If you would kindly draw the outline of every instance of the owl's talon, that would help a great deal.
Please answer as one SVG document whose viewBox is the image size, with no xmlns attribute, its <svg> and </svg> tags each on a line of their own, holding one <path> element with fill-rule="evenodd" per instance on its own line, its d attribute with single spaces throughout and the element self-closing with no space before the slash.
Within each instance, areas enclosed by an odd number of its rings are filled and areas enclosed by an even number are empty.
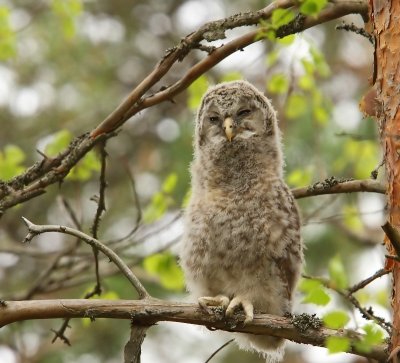
<svg viewBox="0 0 400 363">
<path fill-rule="evenodd" d="M 198 298 L 198 302 L 200 307 L 205 311 L 210 314 L 213 314 L 213 311 L 208 307 L 222 307 L 224 311 L 228 307 L 229 303 L 229 298 L 223 295 L 218 295 L 214 297 L 209 297 L 207 296 Z"/>
<path fill-rule="evenodd" d="M 243 322 L 244 326 L 252 321 L 253 321 L 254 315 L 254 310 L 253 306 L 251 302 L 238 296 L 232 299 L 229 304 L 227 308 L 225 313 L 227 317 L 233 317 L 236 308 L 240 306 L 241 306 L 245 314 L 245 318 Z"/>
</svg>

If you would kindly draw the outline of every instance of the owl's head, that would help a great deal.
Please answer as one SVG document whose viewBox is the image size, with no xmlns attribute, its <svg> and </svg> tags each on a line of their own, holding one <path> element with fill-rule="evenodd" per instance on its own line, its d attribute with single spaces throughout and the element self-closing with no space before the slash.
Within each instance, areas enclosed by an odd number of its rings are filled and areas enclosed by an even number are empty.
<svg viewBox="0 0 400 363">
<path fill-rule="evenodd" d="M 276 125 L 276 114 L 269 100 L 251 84 L 245 81 L 234 81 L 232 82 L 222 83 L 210 88 L 203 97 L 201 103 L 197 116 L 196 123 L 196 134 L 195 141 L 197 148 L 205 144 L 236 143 L 250 142 L 271 139 L 276 139 L 278 131 Z"/>
</svg>

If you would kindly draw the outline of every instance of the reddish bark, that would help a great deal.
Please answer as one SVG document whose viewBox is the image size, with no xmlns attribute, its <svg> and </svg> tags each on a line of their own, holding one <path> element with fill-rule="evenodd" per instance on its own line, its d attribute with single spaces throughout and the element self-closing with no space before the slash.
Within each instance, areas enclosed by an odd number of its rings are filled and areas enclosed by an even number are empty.
<svg viewBox="0 0 400 363">
<path fill-rule="evenodd" d="M 399 24 L 400 14 L 400 0 L 370 0 L 371 10 L 371 19 L 376 39 L 375 55 L 376 65 L 375 85 L 377 92 L 377 98 L 379 105 L 377 116 L 379 121 L 382 145 L 385 158 L 388 183 L 387 191 L 389 212 L 388 219 L 393 226 L 400 228 L 400 215 L 399 211 L 400 199 L 400 116 L 399 108 L 400 104 L 400 28 Z M 391 340 L 392 348 L 400 346 L 400 264 L 391 260 L 386 263 L 387 268 L 393 269 L 393 291 L 392 300 L 394 329 Z M 390 254 L 394 254 L 393 248 L 386 238 L 387 247 Z"/>
</svg>

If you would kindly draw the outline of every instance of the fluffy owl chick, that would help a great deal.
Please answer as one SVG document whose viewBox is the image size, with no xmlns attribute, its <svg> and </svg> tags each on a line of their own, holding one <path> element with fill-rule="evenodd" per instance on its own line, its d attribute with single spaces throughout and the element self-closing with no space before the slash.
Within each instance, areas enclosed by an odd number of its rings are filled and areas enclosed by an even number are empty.
<svg viewBox="0 0 400 363">
<path fill-rule="evenodd" d="M 229 318 L 239 307 L 246 315 L 245 324 L 253 319 L 253 311 L 281 315 L 291 311 L 291 302 L 302 264 L 302 247 L 298 212 L 292 195 L 283 179 L 283 165 L 279 131 L 275 112 L 269 100 L 252 85 L 243 80 L 219 84 L 209 89 L 203 97 L 197 117 L 194 142 L 195 152 L 191 168 L 192 178 L 192 196 L 186 212 L 181 254 L 181 262 L 185 275 L 188 289 L 202 307 L 211 311 L 210 306 L 223 306 Z M 270 361 L 279 360 L 283 351 L 284 340 L 276 337 L 237 333 L 236 340 L 241 348 L 260 352 Z"/>
</svg>

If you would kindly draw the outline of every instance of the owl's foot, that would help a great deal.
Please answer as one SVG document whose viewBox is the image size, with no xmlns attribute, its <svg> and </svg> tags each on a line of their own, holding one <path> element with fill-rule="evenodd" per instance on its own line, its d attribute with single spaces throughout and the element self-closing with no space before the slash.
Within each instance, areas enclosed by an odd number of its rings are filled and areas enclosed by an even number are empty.
<svg viewBox="0 0 400 363">
<path fill-rule="evenodd" d="M 225 316 L 229 317 L 233 317 L 234 313 L 236 309 L 237 308 L 241 306 L 245 314 L 245 319 L 243 322 L 244 325 L 248 324 L 249 322 L 253 321 L 254 315 L 254 311 L 253 304 L 248 300 L 239 296 L 235 296 L 230 302 L 226 310 Z"/>
<path fill-rule="evenodd" d="M 198 302 L 201 308 L 210 314 L 213 314 L 213 311 L 208 308 L 211 307 L 222 307 L 224 312 L 226 310 L 229 304 L 229 298 L 223 295 L 218 295 L 214 297 L 202 297 L 198 298 Z"/>
</svg>

